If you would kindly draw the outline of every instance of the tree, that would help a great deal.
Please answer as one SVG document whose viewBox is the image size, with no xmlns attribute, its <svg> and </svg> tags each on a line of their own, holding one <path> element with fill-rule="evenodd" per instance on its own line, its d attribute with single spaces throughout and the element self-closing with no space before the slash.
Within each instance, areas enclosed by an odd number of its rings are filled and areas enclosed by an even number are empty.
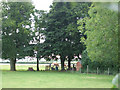
<svg viewBox="0 0 120 90">
<path fill-rule="evenodd" d="M 74 55 L 80 56 L 79 55 L 84 49 L 83 43 L 79 42 L 81 41 L 82 34 L 77 28 L 77 21 L 79 18 L 83 18 L 87 13 L 82 14 L 82 13 L 84 10 L 86 12 L 88 8 L 85 10 L 85 7 L 88 7 L 87 5 L 90 5 L 87 3 L 79 3 L 77 6 L 77 3 L 59 2 L 55 2 L 51 7 L 51 9 L 49 13 L 48 13 L 46 18 L 47 24 L 46 28 L 44 32 L 45 38 L 45 42 L 41 45 L 43 46 L 41 52 L 43 54 L 47 56 L 47 57 L 51 56 L 55 57 L 56 55 L 60 55 L 61 61 L 61 67 L 63 71 L 64 69 L 64 62 L 66 58 L 67 55 L 69 59 L 68 58 L 69 64 L 69 69 L 70 67 L 70 62 Z M 83 10 L 80 10 L 82 9 L 83 7 Z"/>
<path fill-rule="evenodd" d="M 46 23 L 45 23 L 45 15 L 46 15 L 46 12 L 42 10 L 35 10 L 35 14 L 34 13 L 35 29 L 34 29 L 35 31 L 34 31 L 34 35 L 35 37 L 34 37 L 34 42 L 36 42 L 36 44 L 35 44 L 36 57 L 37 57 L 37 71 L 39 71 L 39 59 L 41 58 L 40 56 L 42 55 L 39 53 L 39 49 L 41 49 L 41 48 L 39 48 L 41 44 L 40 44 L 41 43 L 41 40 L 44 40 L 43 31 L 46 25 Z M 39 54 L 38 53 L 39 53 Z"/>
<path fill-rule="evenodd" d="M 108 3 L 94 3 L 91 7 L 89 11 L 90 18 L 87 18 L 86 21 L 86 27 L 84 27 L 88 30 L 85 32 L 87 36 L 87 40 L 86 38 L 85 43 L 87 48 L 88 56 L 89 56 L 91 60 L 96 61 L 101 61 L 112 62 L 112 61 L 116 62 L 117 65 L 118 61 L 118 13 L 106 7 L 106 4 Z M 101 6 L 102 4 L 102 8 Z"/>
<path fill-rule="evenodd" d="M 15 66 L 16 60 L 16 58 L 22 58 L 26 56 L 32 56 L 33 54 L 33 47 L 34 46 L 30 45 L 30 41 L 33 39 L 32 28 L 31 30 L 32 26 L 31 28 L 32 20 L 30 19 L 32 14 L 33 12 L 34 14 L 34 7 L 31 2 L 2 2 L 2 8 L 3 6 L 2 11 L 2 58 L 9 59 L 10 61 L 10 69 L 11 71 L 15 71 L 16 70 Z"/>
<path fill-rule="evenodd" d="M 84 32 L 83 33 L 80 29 L 79 31 L 79 28 L 77 28 L 79 23 L 76 21 L 83 19 L 81 18 L 89 17 L 88 12 L 89 8 L 91 5 L 91 3 L 90 2 L 84 3 L 86 2 L 82 3 L 83 2 L 79 3 L 71 3 L 71 10 L 73 11 L 72 14 L 75 18 L 76 18 L 78 19 L 73 19 L 73 22 L 68 25 L 68 26 L 71 25 L 72 27 L 67 30 L 69 30 L 78 31 L 76 32 L 75 32 L 73 37 L 72 37 L 75 43 L 72 47 L 74 47 L 74 50 L 70 51 L 74 53 L 72 54 L 75 55 L 79 58 L 77 59 L 82 59 L 78 56 L 81 55 L 84 49 L 86 48 L 84 44 L 83 43 L 82 41 L 81 43 L 81 38 L 84 37 L 85 37 Z M 70 67 L 69 62 L 70 64 L 70 60 L 69 58 L 68 63 L 69 69 Z M 73 23 L 74 22 L 74 25 Z"/>
</svg>

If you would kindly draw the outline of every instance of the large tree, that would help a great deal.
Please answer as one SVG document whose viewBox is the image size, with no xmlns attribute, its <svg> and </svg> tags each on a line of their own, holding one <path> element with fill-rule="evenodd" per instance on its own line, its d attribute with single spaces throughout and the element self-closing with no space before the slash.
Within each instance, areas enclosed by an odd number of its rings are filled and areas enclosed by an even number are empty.
<svg viewBox="0 0 120 90">
<path fill-rule="evenodd" d="M 17 57 L 18 58 L 22 58 L 28 55 L 33 55 L 32 49 L 32 45 L 30 45 L 30 41 L 32 40 L 32 31 L 31 26 L 32 22 L 31 17 L 32 13 L 34 13 L 34 7 L 31 2 L 2 2 L 2 58 L 9 59 L 10 61 L 10 69 L 11 71 L 15 71 L 16 70 L 15 65 Z"/>
<path fill-rule="evenodd" d="M 110 6 L 109 3 L 94 3 L 91 7 L 91 9 L 89 11 L 90 18 L 89 18 L 85 20 L 86 24 L 86 26 L 87 32 L 86 30 L 87 40 L 86 39 L 85 43 L 87 47 L 88 57 L 89 55 L 90 59 L 94 61 L 94 60 L 99 61 L 104 61 L 104 60 L 109 63 L 110 62 L 114 61 L 114 62 L 118 63 L 118 13 L 119 12 L 115 11 L 109 7 L 105 6 L 108 5 Z"/>
<path fill-rule="evenodd" d="M 45 30 L 44 31 L 45 37 L 45 41 L 42 45 L 43 47 L 41 51 L 41 53 L 48 56 L 52 56 L 55 57 L 56 55 L 60 55 L 61 61 L 61 69 L 64 70 L 64 62 L 66 58 L 67 55 L 69 59 L 68 58 L 69 64 L 69 69 L 70 67 L 70 62 L 74 55 L 78 55 L 79 56 L 84 48 L 84 47 L 81 41 L 82 34 L 77 28 L 77 20 L 86 16 L 87 16 L 86 10 L 87 12 L 89 4 L 90 3 L 82 3 L 76 4 L 78 3 L 61 2 L 55 2 L 51 7 L 51 9 L 49 13 L 47 15 L 46 19 L 47 25 Z M 84 8 L 88 7 L 87 8 L 87 9 Z"/>
<path fill-rule="evenodd" d="M 84 32 L 83 32 L 77 28 L 78 26 L 78 25 L 77 21 L 83 18 L 88 17 L 89 17 L 88 12 L 89 8 L 91 5 L 91 3 L 90 2 L 84 3 L 86 2 L 82 3 L 82 2 L 80 3 L 75 2 L 71 3 L 67 3 L 66 7 L 70 9 L 69 13 L 70 12 L 72 16 L 73 17 L 68 18 L 71 20 L 72 18 L 72 22 L 67 26 L 67 29 L 69 34 L 69 38 L 70 42 L 73 42 L 69 45 L 74 44 L 69 48 L 68 49 L 68 68 L 72 67 L 69 65 L 71 65 L 70 61 L 71 63 L 71 58 L 72 60 L 74 55 L 75 55 L 79 58 L 77 59 L 81 59 L 82 58 L 78 56 L 81 55 L 81 54 L 85 48 L 85 44 L 84 46 L 82 42 L 81 43 L 81 38 L 84 37 L 85 37 Z"/>
</svg>

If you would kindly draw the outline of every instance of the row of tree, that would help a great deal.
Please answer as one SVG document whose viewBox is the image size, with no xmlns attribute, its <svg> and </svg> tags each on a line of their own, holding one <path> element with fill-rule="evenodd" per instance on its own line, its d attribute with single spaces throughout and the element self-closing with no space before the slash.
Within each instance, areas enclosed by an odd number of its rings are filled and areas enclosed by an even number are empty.
<svg viewBox="0 0 120 90">
<path fill-rule="evenodd" d="M 91 3 L 74 3 L 64 2 L 60 2 L 58 3 L 54 3 L 52 4 L 50 12 L 46 15 L 45 22 L 46 20 L 46 25 L 45 29 L 43 33 L 44 36 L 45 34 L 45 42 L 43 43 L 41 43 L 39 50 L 40 55 L 49 57 L 50 56 L 54 56 L 52 57 L 56 58 L 56 55 L 60 55 L 61 63 L 61 69 L 64 70 L 64 62 L 67 58 L 68 62 L 68 69 L 72 68 L 71 67 L 71 60 L 75 57 L 73 56 L 78 56 L 78 58 L 80 58 L 79 56 L 85 48 L 85 47 L 81 41 L 81 37 L 84 37 L 84 33 L 81 33 L 79 29 L 78 31 L 78 26 L 77 22 L 78 20 L 87 16 L 88 16 L 89 5 L 90 7 Z"/>
<path fill-rule="evenodd" d="M 42 10 L 36 10 L 34 6 L 33 7 L 32 2 L 2 2 L 2 58 L 9 59 L 10 61 L 11 70 L 13 71 L 17 70 L 15 68 L 16 59 L 23 58 L 26 56 L 35 56 L 37 59 L 37 71 L 39 71 L 39 59 L 43 57 L 49 60 L 51 56 L 53 59 L 57 59 L 56 55 L 59 55 L 61 60 L 61 70 L 64 70 L 64 61 L 68 59 L 68 67 L 70 70 L 71 66 L 71 61 L 76 55 L 80 60 L 80 56 L 83 52 L 86 49 L 91 60 L 101 61 L 102 60 L 108 60 L 108 62 L 115 61 L 117 64 L 117 50 L 116 46 L 117 42 L 117 33 L 118 35 L 117 29 L 118 25 L 116 19 L 117 21 L 117 14 L 116 12 L 105 7 L 99 7 L 101 6 L 97 3 L 83 2 L 76 3 L 78 2 L 55 2 L 49 7 L 51 8 L 49 12 L 48 13 Z M 42 39 L 46 40 L 42 43 L 41 44 L 41 39 Z M 114 22 L 108 23 L 108 22 L 112 21 Z M 111 45 L 112 46 L 107 46 L 107 45 Z M 113 35 L 114 33 L 114 37 L 113 39 Z"/>
</svg>

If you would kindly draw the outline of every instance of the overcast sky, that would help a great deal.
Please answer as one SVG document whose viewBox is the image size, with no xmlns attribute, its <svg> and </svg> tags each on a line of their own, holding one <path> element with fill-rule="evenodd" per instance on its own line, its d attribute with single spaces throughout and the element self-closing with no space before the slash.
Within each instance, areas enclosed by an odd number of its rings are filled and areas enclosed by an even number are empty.
<svg viewBox="0 0 120 90">
<path fill-rule="evenodd" d="M 32 0 L 34 4 L 36 9 L 41 10 L 45 10 L 49 11 L 50 7 L 49 9 L 49 6 L 52 5 L 53 0 Z"/>
</svg>

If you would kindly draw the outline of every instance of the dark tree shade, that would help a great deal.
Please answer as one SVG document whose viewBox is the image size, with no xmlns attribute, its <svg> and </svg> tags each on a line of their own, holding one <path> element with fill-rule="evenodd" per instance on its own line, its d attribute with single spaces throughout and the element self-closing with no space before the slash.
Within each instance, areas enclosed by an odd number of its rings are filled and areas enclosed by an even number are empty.
<svg viewBox="0 0 120 90">
<path fill-rule="evenodd" d="M 42 54 L 45 56 L 52 56 L 54 53 L 55 57 L 56 55 L 60 55 L 61 57 L 61 65 L 63 71 L 64 69 L 64 62 L 66 58 L 66 56 L 69 56 L 69 60 L 70 62 L 74 55 L 75 55 L 79 56 L 85 48 L 85 47 L 81 41 L 81 37 L 83 36 L 81 32 L 77 29 L 78 25 L 77 24 L 77 20 L 84 17 L 88 15 L 87 12 L 90 5 L 89 3 L 77 3 L 59 2 L 55 2 L 51 7 L 51 9 L 49 13 L 47 14 L 46 19 L 46 23 L 47 23 L 46 27 L 44 31 L 45 38 L 45 42 L 39 46 L 42 48 L 39 50 L 39 54 L 41 52 L 40 56 Z M 70 64 L 69 67 L 70 69 Z"/>
</svg>

